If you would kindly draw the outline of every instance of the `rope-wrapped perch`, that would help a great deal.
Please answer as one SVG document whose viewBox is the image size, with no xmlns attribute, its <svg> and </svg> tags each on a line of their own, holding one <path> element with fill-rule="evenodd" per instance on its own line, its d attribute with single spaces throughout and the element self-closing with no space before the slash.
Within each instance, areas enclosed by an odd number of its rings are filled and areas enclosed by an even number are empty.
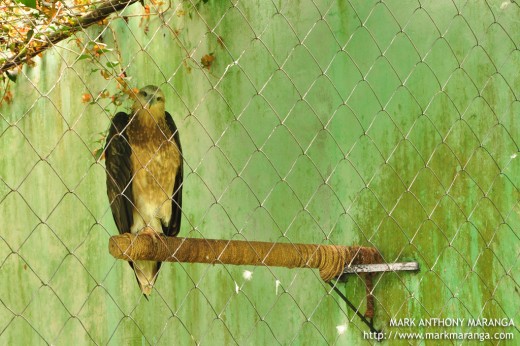
<svg viewBox="0 0 520 346">
<path fill-rule="evenodd" d="M 261 265 L 291 268 L 319 268 L 322 280 L 328 281 L 342 274 L 345 267 L 350 265 L 382 263 L 382 259 L 378 251 L 374 248 L 354 246 L 278 243 L 251 241 L 217 240 L 158 236 L 154 238 L 148 235 L 137 236 L 129 233 L 111 237 L 109 243 L 109 251 L 115 258 L 129 261 L 144 260 L 151 260 L 163 262 L 177 262 L 243 265 Z"/>
</svg>

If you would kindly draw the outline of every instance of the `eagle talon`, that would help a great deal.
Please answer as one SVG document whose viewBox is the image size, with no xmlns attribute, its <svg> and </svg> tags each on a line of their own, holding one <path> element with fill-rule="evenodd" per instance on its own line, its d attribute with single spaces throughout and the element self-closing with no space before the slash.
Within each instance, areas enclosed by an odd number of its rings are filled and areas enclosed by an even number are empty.
<svg viewBox="0 0 520 346">
<path fill-rule="evenodd" d="M 128 232 L 124 232 L 126 233 L 122 233 L 121 235 L 126 237 L 131 240 L 132 240 L 132 234 Z"/>
<path fill-rule="evenodd" d="M 140 231 L 138 232 L 138 236 L 145 235 L 151 237 L 152 240 L 155 246 L 157 244 L 159 239 L 160 235 L 151 228 L 149 227 L 145 227 Z"/>
</svg>

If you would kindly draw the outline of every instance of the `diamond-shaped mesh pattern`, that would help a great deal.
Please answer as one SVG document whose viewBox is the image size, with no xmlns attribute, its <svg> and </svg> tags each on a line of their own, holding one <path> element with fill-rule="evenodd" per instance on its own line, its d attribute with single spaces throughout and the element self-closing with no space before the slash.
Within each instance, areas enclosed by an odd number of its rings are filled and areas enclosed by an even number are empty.
<svg viewBox="0 0 520 346">
<path fill-rule="evenodd" d="M 515 1 L 338 1 L 324 0 L 276 1 L 145 1 L 146 8 L 136 2 L 97 25 L 84 29 L 9 72 L 17 75 L 16 83 L 3 79 L 0 109 L 0 278 L 0 344 L 154 344 L 175 345 L 200 344 L 340 344 L 370 342 L 362 333 L 369 330 L 314 270 L 165 263 L 149 301 L 143 299 L 128 264 L 111 258 L 107 250 L 108 237 L 117 233 L 106 195 L 104 157 L 99 156 L 112 115 L 129 109 L 128 90 L 155 83 L 166 93 L 167 107 L 179 129 L 184 152 L 183 214 L 181 236 L 214 239 L 375 246 L 387 263 L 417 260 L 422 268 L 419 273 L 391 272 L 374 277 L 375 326 L 387 332 L 443 332 L 446 328 L 389 327 L 390 318 L 492 318 L 520 320 L 519 290 L 520 222 L 520 69 L 520 6 Z M 59 19 L 89 1 L 65 1 L 46 19 L 36 18 L 13 1 L 6 1 L 1 7 L 0 64 L 12 58 L 12 36 L 31 26 L 60 29 Z M 366 307 L 365 283 L 355 276 L 338 286 L 362 313 Z M 520 339 L 518 326 L 506 327 L 453 327 L 455 332 L 506 332 Z"/>
</svg>

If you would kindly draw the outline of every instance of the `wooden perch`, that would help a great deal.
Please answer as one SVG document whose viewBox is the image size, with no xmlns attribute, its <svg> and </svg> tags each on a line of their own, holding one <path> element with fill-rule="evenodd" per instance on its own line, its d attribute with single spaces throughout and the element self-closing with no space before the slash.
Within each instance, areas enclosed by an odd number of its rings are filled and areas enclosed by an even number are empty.
<svg viewBox="0 0 520 346">
<path fill-rule="evenodd" d="M 200 239 L 159 236 L 155 238 L 148 235 L 137 235 L 126 233 L 121 235 L 111 237 L 109 243 L 109 251 L 115 258 L 129 261 L 142 260 L 151 260 L 165 262 L 214 263 L 238 265 L 261 265 L 294 268 L 319 268 L 321 278 L 325 281 L 329 281 L 343 273 L 347 265 L 382 263 L 382 259 L 378 251 L 374 248 L 355 246 L 320 245 L 306 244 L 277 243 L 250 241 Z"/>
</svg>

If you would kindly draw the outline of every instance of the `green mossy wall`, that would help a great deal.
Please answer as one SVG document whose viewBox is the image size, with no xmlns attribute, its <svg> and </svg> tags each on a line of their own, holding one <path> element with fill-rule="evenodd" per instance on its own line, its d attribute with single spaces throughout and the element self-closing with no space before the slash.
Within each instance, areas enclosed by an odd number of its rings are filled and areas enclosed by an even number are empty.
<svg viewBox="0 0 520 346">
<path fill-rule="evenodd" d="M 167 94 L 167 107 L 180 129 L 185 158 L 185 176 L 182 236 L 262 241 L 376 246 L 388 262 L 418 260 L 420 273 L 386 273 L 375 280 L 376 326 L 389 331 L 440 331 L 444 328 L 388 328 L 390 318 L 512 318 L 519 321 L 520 160 L 519 154 L 520 124 L 520 33 L 518 4 L 477 1 L 263 1 L 233 2 L 212 0 L 196 5 L 177 3 L 161 17 L 151 16 L 147 33 L 139 16 L 112 20 L 107 27 L 93 27 L 78 35 L 85 42 L 99 36 L 113 51 L 101 57 L 102 64 L 116 59 L 118 50 L 133 88 L 155 83 Z M 105 99 L 95 99 L 94 104 L 82 103 L 82 95 L 116 90 L 116 80 L 103 78 L 89 59 L 78 60 L 80 52 L 75 42 L 64 42 L 35 60 L 35 67 L 24 67 L 16 84 L 12 84 L 13 102 L 0 107 L 0 279 L 0 344 L 223 345 L 289 345 L 356 344 L 364 342 L 362 331 L 368 330 L 313 270 L 176 264 L 164 265 L 151 300 L 143 300 L 128 264 L 113 259 L 107 252 L 108 237 L 117 233 L 106 196 L 104 162 L 91 155 L 114 112 L 128 108 L 127 102 L 118 108 Z M 355 276 L 339 287 L 364 312 L 364 284 Z M 449 331 L 510 332 L 520 339 L 518 327 L 504 328 L 454 328 Z M 209 70 L 200 67 L 200 59 L 211 52 L 216 59 Z M 125 14 L 142 14 L 142 8 L 136 3 Z M 251 281 L 242 277 L 245 270 L 253 271 Z M 337 332 L 338 325 L 347 325 L 344 335 Z"/>
</svg>

